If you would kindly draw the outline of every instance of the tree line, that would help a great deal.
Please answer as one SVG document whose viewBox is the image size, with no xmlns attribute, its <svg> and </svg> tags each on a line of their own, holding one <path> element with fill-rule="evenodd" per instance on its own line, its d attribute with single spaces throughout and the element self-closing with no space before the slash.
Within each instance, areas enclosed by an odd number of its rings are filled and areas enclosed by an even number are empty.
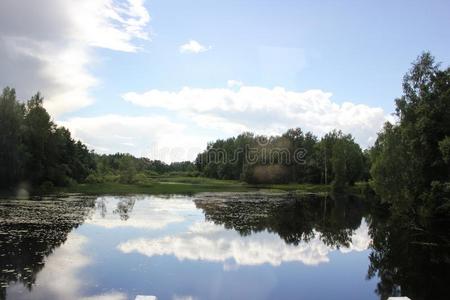
<svg viewBox="0 0 450 300">
<path fill-rule="evenodd" d="M 272 136 L 256 135 L 252 133 L 244 133 L 235 137 L 213 142 L 208 145 L 206 150 L 198 155 L 195 162 L 197 169 L 205 176 L 222 179 L 239 179 L 251 183 L 303 183 L 326 184 L 332 183 L 337 188 L 341 188 L 359 181 L 367 181 L 369 174 L 369 157 L 354 140 L 352 136 L 336 130 L 331 131 L 320 139 L 311 132 L 303 132 L 301 128 L 290 129 L 280 136 Z"/>
<path fill-rule="evenodd" d="M 210 143 L 205 151 L 197 156 L 196 167 L 206 176 L 227 179 L 240 179 L 253 183 L 332 183 L 333 187 L 338 190 L 359 181 L 369 181 L 372 188 L 380 198 L 402 214 L 407 213 L 417 216 L 431 213 L 450 215 L 450 68 L 441 68 L 430 53 L 424 52 L 413 63 L 411 68 L 403 78 L 403 95 L 396 100 L 395 123 L 386 122 L 373 147 L 363 151 L 351 136 L 335 130 L 327 134 L 320 139 L 310 132 L 305 133 L 299 128 L 289 130 L 280 136 L 270 137 L 245 133 L 235 137 Z M 284 156 L 295 157 L 298 149 L 302 149 L 304 155 L 301 160 L 285 160 Z M 253 154 L 257 159 L 245 159 Z M 234 157 L 227 160 L 220 157 Z M 282 154 L 279 149 L 284 149 Z"/>
<path fill-rule="evenodd" d="M 191 161 L 173 162 L 169 164 L 159 160 L 151 160 L 144 157 L 138 158 L 126 153 L 120 153 L 105 155 L 106 154 L 101 155 L 93 153 L 96 167 L 86 179 L 85 181 L 89 183 L 116 182 L 126 184 L 144 184 L 151 183 L 152 178 L 161 176 L 162 175 L 178 175 L 199 176 L 198 172 L 196 172 L 195 165 Z"/>
<path fill-rule="evenodd" d="M 373 188 L 383 201 L 391 204 L 402 213 L 425 214 L 432 212 L 450 214 L 450 72 L 450 68 L 442 69 L 430 53 L 423 53 L 413 64 L 409 72 L 403 78 L 403 95 L 395 101 L 396 105 L 395 115 L 399 121 L 395 124 L 386 123 L 370 152 L 372 164 L 371 171 Z"/>
<path fill-rule="evenodd" d="M 305 133 L 299 128 L 289 130 L 281 136 L 271 137 L 244 133 L 235 138 L 231 138 L 210 143 L 205 151 L 199 154 L 195 162 L 176 162 L 168 164 L 161 161 L 135 157 L 130 154 L 122 153 L 102 155 L 90 151 L 83 143 L 72 138 L 69 130 L 54 123 L 43 106 L 43 97 L 38 93 L 25 103 L 18 100 L 14 89 L 6 87 L 0 96 L 0 167 L 0 188 L 14 187 L 21 183 L 26 183 L 34 187 L 50 188 L 54 186 L 65 186 L 81 182 L 98 183 L 102 182 L 137 183 L 147 183 L 149 178 L 169 173 L 181 175 L 197 176 L 201 175 L 221 179 L 237 179 L 252 183 L 286 183 L 290 182 L 311 183 L 334 183 L 337 187 L 368 179 L 369 161 L 367 152 L 363 152 L 351 136 L 335 130 L 325 135 L 320 140 L 310 132 Z M 247 160 L 251 154 L 254 161 Z"/>
<path fill-rule="evenodd" d="M 297 183 L 332 184 L 337 191 L 358 181 L 369 181 L 375 192 L 387 202 L 417 213 L 417 207 L 425 211 L 440 211 L 447 214 L 450 210 L 450 68 L 442 68 L 427 51 L 417 58 L 403 80 L 403 95 L 396 100 L 395 125 L 387 122 L 381 130 L 373 147 L 363 151 L 351 135 L 335 130 L 319 138 L 310 132 L 305 132 L 300 128 L 290 129 L 280 136 L 264 136 L 247 132 L 234 137 L 209 143 L 205 151 L 199 153 L 194 162 L 178 162 L 170 164 L 145 158 L 137 158 L 129 154 L 100 155 L 90 151 L 83 143 L 74 140 L 68 130 L 55 124 L 43 106 L 43 97 L 38 93 L 25 103 L 17 100 L 14 88 L 5 88 L 0 96 L 0 188 L 11 188 L 22 182 L 35 186 L 63 186 L 78 182 L 97 182 L 146 183 L 150 178 L 168 173 L 179 175 L 204 176 L 213 178 L 242 180 L 251 183 Z"/>
<path fill-rule="evenodd" d="M 129 154 L 100 155 L 89 150 L 85 144 L 72 138 L 69 130 L 55 124 L 43 106 L 43 97 L 38 93 L 25 102 L 17 100 L 15 89 L 5 87 L 0 96 L 0 189 L 13 189 L 22 184 L 27 185 L 27 189 L 34 189 L 41 192 L 49 191 L 55 186 L 65 186 L 85 182 L 96 183 L 101 182 L 142 183 L 152 176 L 172 172 L 193 172 L 195 168 L 193 162 L 177 162 L 169 164 L 156 160 L 150 160 L 146 158 L 137 158 Z"/>
<path fill-rule="evenodd" d="M 15 90 L 7 87 L 3 91 L 0 98 L 0 188 L 6 188 L 13 187 L 22 181 L 34 186 L 49 187 L 53 185 L 66 185 L 84 180 L 95 167 L 95 162 L 91 153 L 84 144 L 71 138 L 71 134 L 66 128 L 56 126 L 43 106 L 43 97 L 38 93 L 25 103 L 19 102 L 16 97 Z"/>
</svg>

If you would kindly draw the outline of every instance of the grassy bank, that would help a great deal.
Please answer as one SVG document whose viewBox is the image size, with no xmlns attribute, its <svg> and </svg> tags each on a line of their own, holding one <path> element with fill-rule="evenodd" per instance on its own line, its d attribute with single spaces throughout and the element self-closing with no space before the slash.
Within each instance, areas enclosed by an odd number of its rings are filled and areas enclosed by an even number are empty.
<svg viewBox="0 0 450 300">
<path fill-rule="evenodd" d="M 193 194 L 201 192 L 237 192 L 256 191 L 260 190 L 267 191 L 284 191 L 314 193 L 330 192 L 330 185 L 298 184 L 276 184 L 254 185 L 247 184 L 243 182 L 232 180 L 221 180 L 199 177 L 163 177 L 154 178 L 151 182 L 143 184 L 124 184 L 113 182 L 100 183 L 80 184 L 69 187 L 58 189 L 58 192 L 69 193 L 78 193 L 98 195 L 101 194 Z"/>
<path fill-rule="evenodd" d="M 59 192 L 74 193 L 93 194 L 97 195 L 98 194 L 193 194 L 201 192 L 242 191 L 248 190 L 248 187 L 243 185 L 227 184 L 194 184 L 178 182 L 155 182 L 157 183 L 145 184 L 132 184 L 110 183 L 80 184 L 65 188 L 59 189 Z"/>
</svg>

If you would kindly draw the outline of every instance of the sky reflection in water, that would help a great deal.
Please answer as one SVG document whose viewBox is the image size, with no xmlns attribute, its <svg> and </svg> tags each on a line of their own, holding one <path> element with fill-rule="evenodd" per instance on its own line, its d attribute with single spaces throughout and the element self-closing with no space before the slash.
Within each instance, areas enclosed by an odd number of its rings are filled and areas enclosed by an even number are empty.
<svg viewBox="0 0 450 300">
<path fill-rule="evenodd" d="M 30 209 L 34 203 L 13 201 L 1 204 L 1 216 L 9 215 L 1 224 L 1 235 L 10 237 L 2 243 L 2 294 L 7 299 L 254 299 L 280 299 L 305 298 L 326 299 L 332 297 L 351 299 L 375 299 L 376 280 L 366 280 L 370 239 L 363 206 L 349 204 L 348 199 L 342 203 L 319 197 L 300 199 L 274 194 L 208 194 L 192 197 L 179 196 L 163 197 L 146 196 L 122 197 L 101 197 L 94 199 L 71 198 L 60 201 L 39 202 L 40 209 Z M 52 242 L 47 238 L 59 232 L 59 238 Z M 55 212 L 66 211 L 61 218 L 55 219 Z M 23 278 L 29 269 L 33 276 Z M 14 259 L 4 260 L 7 255 L 14 255 Z M 38 254 L 28 250 L 22 247 L 34 248 Z M 29 226 L 43 230 L 28 230 Z"/>
</svg>

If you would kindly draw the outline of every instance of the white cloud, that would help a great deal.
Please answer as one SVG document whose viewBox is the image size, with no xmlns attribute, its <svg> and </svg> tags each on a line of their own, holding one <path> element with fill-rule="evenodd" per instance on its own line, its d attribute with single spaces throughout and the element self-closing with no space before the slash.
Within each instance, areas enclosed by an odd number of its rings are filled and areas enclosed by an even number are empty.
<svg viewBox="0 0 450 300">
<path fill-rule="evenodd" d="M 22 283 L 18 282 L 7 289 L 8 296 L 14 299 L 57 299 L 74 300 L 78 299 L 85 300 L 126 300 L 127 296 L 123 293 L 113 291 L 91 296 L 83 297 L 81 291 L 86 287 L 87 283 L 79 276 L 79 272 L 85 267 L 92 263 L 91 259 L 83 253 L 83 249 L 88 240 L 85 236 L 72 232 L 67 236 L 67 240 L 48 257 L 45 262 L 45 267 L 38 275 L 32 290 L 27 289 Z"/>
<path fill-rule="evenodd" d="M 84 222 L 87 224 L 98 226 L 108 229 L 112 229 L 120 227 L 137 228 L 149 230 L 156 230 L 161 229 L 171 224 L 185 221 L 185 215 L 191 213 L 195 209 L 195 205 L 192 200 L 182 197 L 178 198 L 174 197 L 169 201 L 163 198 L 150 196 L 132 197 L 121 198 L 121 197 L 106 196 L 98 198 L 96 202 L 97 209 L 91 217 Z M 120 218 L 120 214 L 114 211 L 121 204 L 127 204 L 126 201 L 132 201 L 132 205 L 129 208 L 127 221 Z"/>
<path fill-rule="evenodd" d="M 95 62 L 95 58 L 92 52 L 92 47 L 98 47 L 127 52 L 136 52 L 140 48 L 134 43 L 134 39 L 149 39 L 146 26 L 150 19 L 149 15 L 143 4 L 143 0 L 125 0 L 121 1 L 105 0 L 45 0 L 32 2 L 23 0 L 1 0 L 0 5 L 0 63 L 0 84 L 16 87 L 21 97 L 28 97 L 39 90 L 46 96 L 45 106 L 51 114 L 55 115 L 74 110 L 91 104 L 93 100 L 89 94 L 89 89 L 97 84 L 98 80 L 89 73 L 88 66 Z"/>
<path fill-rule="evenodd" d="M 211 138 L 207 136 L 200 137 L 191 135 L 186 132 L 186 125 L 181 123 L 174 122 L 167 118 L 158 116 L 134 116 L 112 115 L 105 115 L 96 117 L 79 117 L 71 118 L 65 121 L 59 121 L 58 124 L 67 127 L 75 138 L 83 141 L 90 148 L 95 150 L 100 153 L 106 153 L 127 152 L 139 157 L 148 157 L 152 159 L 159 159 L 167 162 L 187 160 L 191 160 L 204 148 L 206 144 Z"/>
<path fill-rule="evenodd" d="M 347 133 L 352 133 L 357 141 L 364 146 L 372 144 L 376 138 L 377 133 L 385 122 L 387 117 L 381 108 L 347 102 L 340 104 L 331 101 L 332 94 L 318 90 L 310 90 L 303 92 L 294 92 L 281 87 L 269 88 L 242 85 L 237 89 L 224 88 L 206 89 L 185 87 L 177 92 L 162 91 L 154 89 L 143 93 L 130 92 L 123 95 L 123 99 L 136 105 L 151 108 L 160 108 L 179 113 L 188 118 L 202 127 L 219 129 L 224 132 L 238 134 L 245 130 L 248 130 L 263 134 L 279 134 L 289 128 L 300 127 L 306 131 L 311 131 L 320 136 L 334 129 L 340 129 Z"/>
<path fill-rule="evenodd" d="M 308 242 L 302 242 L 298 245 L 289 245 L 276 234 L 265 231 L 242 237 L 235 230 L 228 230 L 221 226 L 206 222 L 193 224 L 187 232 L 176 235 L 150 239 L 142 238 L 128 241 L 119 245 L 118 249 L 124 253 L 136 252 L 150 257 L 160 255 L 173 255 L 180 260 L 202 260 L 223 263 L 224 270 L 232 270 L 244 265 L 249 266 L 267 264 L 278 266 L 284 262 L 301 262 L 306 265 L 315 265 L 329 261 L 328 254 L 336 249 L 324 244 L 320 239 L 318 234 Z M 366 250 L 370 240 L 368 233 L 367 226 L 363 227 L 353 235 L 351 246 L 342 252 L 361 251 Z"/>
<path fill-rule="evenodd" d="M 272 135 L 281 134 L 289 128 L 300 127 L 305 131 L 311 131 L 319 137 L 333 129 L 340 129 L 347 133 L 351 133 L 363 147 L 369 146 L 375 141 L 377 133 L 388 117 L 381 108 L 347 102 L 339 104 L 332 101 L 331 94 L 318 90 L 311 90 L 304 92 L 293 92 L 280 87 L 269 88 L 246 86 L 233 81 L 230 88 L 203 89 L 186 87 L 176 92 L 157 90 L 153 90 L 143 93 L 130 92 L 123 95 L 123 99 L 136 105 L 153 109 L 160 109 L 159 116 L 151 115 L 132 116 L 122 115 L 106 115 L 91 117 L 74 117 L 57 123 L 70 129 L 74 137 L 81 140 L 91 148 L 101 153 L 127 152 L 137 156 L 143 156 L 168 162 L 195 159 L 196 155 L 204 149 L 209 141 L 239 134 L 246 131 Z"/>
<path fill-rule="evenodd" d="M 135 300 L 157 300 L 157 297 L 152 295 L 137 295 L 135 298 Z"/>
<path fill-rule="evenodd" d="M 180 46 L 180 52 L 183 53 L 193 53 L 197 54 L 203 52 L 205 52 L 211 49 L 211 45 L 207 47 L 194 40 L 190 40 L 190 41 Z"/>
</svg>

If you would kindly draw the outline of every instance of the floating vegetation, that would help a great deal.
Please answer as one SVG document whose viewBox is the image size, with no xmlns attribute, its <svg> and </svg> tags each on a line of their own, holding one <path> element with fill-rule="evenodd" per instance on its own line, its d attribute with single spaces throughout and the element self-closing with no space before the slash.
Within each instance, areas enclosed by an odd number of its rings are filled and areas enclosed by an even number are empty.
<svg viewBox="0 0 450 300">
<path fill-rule="evenodd" d="M 81 224 L 91 212 L 94 207 L 95 199 L 86 197 L 71 196 L 61 199 L 44 198 L 37 200 L 0 200 L 0 289 L 6 288 L 13 282 L 21 282 L 29 288 L 35 283 L 37 274 L 44 266 L 46 257 L 50 254 L 65 241 L 69 232 Z"/>
</svg>

